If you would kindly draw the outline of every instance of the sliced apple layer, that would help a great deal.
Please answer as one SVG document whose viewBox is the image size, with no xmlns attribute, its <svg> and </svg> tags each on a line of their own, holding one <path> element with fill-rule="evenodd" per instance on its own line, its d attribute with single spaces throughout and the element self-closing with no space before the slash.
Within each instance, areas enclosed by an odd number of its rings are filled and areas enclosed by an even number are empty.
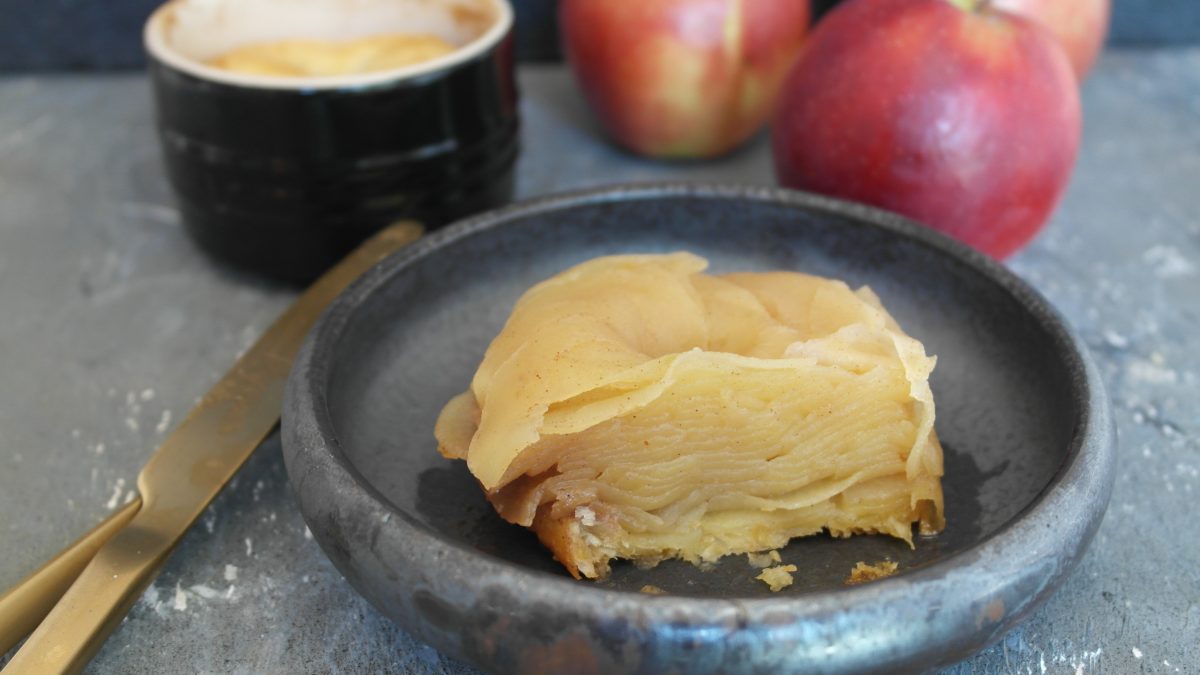
<svg viewBox="0 0 1200 675">
<path fill-rule="evenodd" d="M 879 532 L 911 542 L 914 523 L 926 534 L 943 528 L 942 451 L 933 428 L 935 410 L 928 379 L 935 362 L 918 342 L 904 334 L 868 287 L 854 291 L 840 281 L 789 272 L 706 275 L 707 260 L 688 253 L 604 257 L 585 262 L 531 288 L 517 303 L 505 327 L 490 345 L 468 391 L 448 402 L 434 430 L 444 456 L 464 459 L 503 519 L 532 529 L 574 577 L 603 578 L 615 557 L 649 565 L 674 556 L 699 564 L 727 555 L 780 548 L 793 538 L 826 531 L 836 537 Z"/>
</svg>

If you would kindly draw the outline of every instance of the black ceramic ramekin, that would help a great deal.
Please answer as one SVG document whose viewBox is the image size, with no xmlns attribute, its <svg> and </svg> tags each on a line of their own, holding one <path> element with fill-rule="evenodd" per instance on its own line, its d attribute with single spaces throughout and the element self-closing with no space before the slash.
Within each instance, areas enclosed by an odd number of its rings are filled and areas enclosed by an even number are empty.
<svg viewBox="0 0 1200 675">
<path fill-rule="evenodd" d="M 505 0 L 232 0 L 228 2 L 176 0 L 159 8 L 146 23 L 145 41 L 165 163 L 186 227 L 203 250 L 232 265 L 298 284 L 312 279 L 372 232 L 398 219 L 415 219 L 432 228 L 511 199 L 518 138 L 517 96 L 513 74 L 512 11 Z M 345 39 L 392 32 L 438 33 L 460 47 L 449 55 L 400 69 L 351 76 L 292 78 L 242 75 L 214 68 L 204 62 L 238 45 L 290 38 Z"/>
</svg>

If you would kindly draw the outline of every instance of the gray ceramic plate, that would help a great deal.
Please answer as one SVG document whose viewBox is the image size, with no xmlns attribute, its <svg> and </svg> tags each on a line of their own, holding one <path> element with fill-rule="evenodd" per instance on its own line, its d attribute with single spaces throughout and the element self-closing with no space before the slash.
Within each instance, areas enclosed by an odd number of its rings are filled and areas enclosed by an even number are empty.
<svg viewBox="0 0 1200 675">
<path fill-rule="evenodd" d="M 356 589 L 410 632 L 450 655 L 498 672 L 893 672 L 950 664 L 993 642 L 1049 596 L 1083 554 L 1107 504 L 1113 473 L 1113 426 L 1102 386 L 1080 342 L 1041 297 L 1001 266 L 929 230 L 885 212 L 793 192 L 752 188 L 655 185 L 622 187 L 535 200 L 483 215 L 437 232 L 382 263 L 336 301 L 308 339 L 291 376 L 283 421 L 285 461 L 304 516 L 321 547 Z M 946 531 L 914 548 L 883 536 L 835 540 L 822 536 L 796 540 L 781 553 L 800 568 L 795 586 L 771 595 L 743 556 L 727 558 L 710 570 L 672 561 L 644 571 L 622 563 L 601 583 L 572 581 L 529 533 L 496 518 L 464 466 L 439 457 L 431 431 L 442 404 L 465 388 L 482 354 L 524 288 L 575 263 L 602 254 L 682 250 L 708 256 L 715 271 L 793 269 L 871 285 L 905 328 L 939 358 L 932 382 L 938 407 L 937 428 L 946 450 Z M 897 560 L 898 576 L 849 588 L 843 583 L 856 561 Z M 647 583 L 667 591 L 665 595 L 640 594 Z"/>
</svg>

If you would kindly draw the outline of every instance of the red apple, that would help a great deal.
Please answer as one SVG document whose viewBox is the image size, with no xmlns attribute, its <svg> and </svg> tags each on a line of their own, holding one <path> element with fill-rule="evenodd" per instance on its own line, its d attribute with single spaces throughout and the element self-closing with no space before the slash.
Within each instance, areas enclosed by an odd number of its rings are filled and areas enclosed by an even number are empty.
<svg viewBox="0 0 1200 675">
<path fill-rule="evenodd" d="M 1111 0 L 992 0 L 993 7 L 1031 18 L 1049 30 L 1066 50 L 1077 78 L 1081 81 L 1086 77 L 1101 49 L 1107 32 L 1111 8 Z"/>
<path fill-rule="evenodd" d="M 1077 154 L 1080 130 L 1080 112 L 1076 81 L 1064 52 L 1047 32 L 1026 19 L 968 0 L 850 0 L 832 11 L 812 32 L 784 86 L 773 127 L 773 148 L 777 175 L 784 185 L 864 202 L 910 216 L 999 258 L 1021 247 L 1040 230 L 1064 191 Z"/>
<path fill-rule="evenodd" d="M 566 55 L 587 99 L 606 131 L 620 144 L 637 153 L 658 157 L 709 157 L 727 152 L 740 144 L 761 128 L 772 112 L 780 86 L 803 41 L 809 22 L 809 0 L 560 0 L 560 26 Z"/>
</svg>

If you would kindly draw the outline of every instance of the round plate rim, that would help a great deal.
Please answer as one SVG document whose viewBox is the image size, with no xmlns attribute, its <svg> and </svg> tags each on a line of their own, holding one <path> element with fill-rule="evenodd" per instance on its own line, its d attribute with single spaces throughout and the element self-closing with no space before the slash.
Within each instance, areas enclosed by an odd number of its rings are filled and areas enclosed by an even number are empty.
<svg viewBox="0 0 1200 675">
<path fill-rule="evenodd" d="M 907 602 L 953 575 L 983 564 L 991 578 L 1005 579 L 1010 587 L 1053 560 L 1049 577 L 1018 607 L 1007 607 L 992 622 L 996 638 L 1040 604 L 1061 582 L 1088 545 L 1107 506 L 1115 471 L 1114 424 L 1102 381 L 1082 341 L 1044 297 L 1000 263 L 936 231 L 894 213 L 851 202 L 780 188 L 671 182 L 626 184 L 586 189 L 531 199 L 474 216 L 428 235 L 378 264 L 337 298 L 309 334 L 293 368 L 286 390 L 283 423 L 285 462 L 303 512 L 308 519 L 309 482 L 315 478 L 328 486 L 354 486 L 369 502 L 369 513 L 387 517 L 415 551 L 411 563 L 457 556 L 451 582 L 480 587 L 498 583 L 519 584 L 529 603 L 550 603 L 565 612 L 604 621 L 637 613 L 639 620 L 710 624 L 715 611 L 734 609 L 742 621 L 752 622 L 784 612 L 793 622 L 822 620 L 836 614 L 881 604 Z M 791 595 L 715 598 L 641 594 L 560 578 L 485 555 L 441 537 L 393 507 L 342 454 L 324 396 L 329 362 L 341 333 L 357 307 L 409 265 L 460 240 L 527 215 L 616 200 L 654 199 L 662 197 L 737 198 L 827 212 L 919 242 L 1003 287 L 1052 334 L 1068 361 L 1072 394 L 1080 399 L 1081 419 L 1061 467 L 1043 491 L 1016 516 L 974 546 L 916 570 L 863 585 Z M 973 597 L 962 602 L 983 607 L 982 600 Z"/>
</svg>

